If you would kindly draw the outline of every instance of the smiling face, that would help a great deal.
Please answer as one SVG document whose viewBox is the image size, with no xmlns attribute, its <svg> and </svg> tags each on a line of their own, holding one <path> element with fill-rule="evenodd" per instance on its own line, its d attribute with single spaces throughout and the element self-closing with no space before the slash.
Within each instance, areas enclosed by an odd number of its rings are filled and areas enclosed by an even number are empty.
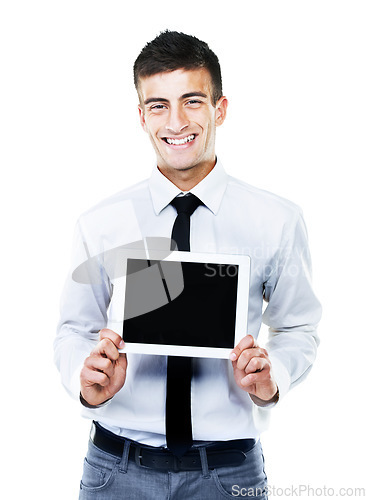
<svg viewBox="0 0 366 500">
<path fill-rule="evenodd" d="M 185 70 L 181 69 L 170 72 L 164 72 L 140 79 L 139 84 L 139 93 L 140 101 L 139 110 L 142 127 L 148 134 L 157 155 L 157 163 L 160 171 L 181 189 L 190 189 L 207 175 L 215 164 L 215 128 L 222 124 L 226 116 L 227 100 L 224 96 L 217 101 L 216 105 L 212 105 L 211 78 L 209 72 L 204 68 L 191 70 Z"/>
</svg>

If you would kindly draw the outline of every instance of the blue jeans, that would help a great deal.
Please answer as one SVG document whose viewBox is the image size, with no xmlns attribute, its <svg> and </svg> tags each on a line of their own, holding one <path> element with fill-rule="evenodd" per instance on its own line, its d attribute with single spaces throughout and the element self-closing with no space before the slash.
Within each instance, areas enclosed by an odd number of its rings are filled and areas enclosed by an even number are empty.
<svg viewBox="0 0 366 500">
<path fill-rule="evenodd" d="M 234 467 L 221 467 L 211 470 L 207 468 L 206 456 L 205 452 L 201 452 L 202 470 L 195 471 L 165 472 L 140 467 L 132 459 L 128 460 L 128 444 L 124 449 L 123 457 L 113 456 L 99 449 L 90 441 L 87 455 L 84 461 L 84 467 L 82 480 L 80 484 L 80 493 L 79 500 L 220 500 L 226 498 L 247 498 L 253 500 L 267 500 L 266 493 L 267 480 L 264 470 L 264 461 L 260 441 L 246 454 L 246 458 L 241 465 Z"/>
</svg>

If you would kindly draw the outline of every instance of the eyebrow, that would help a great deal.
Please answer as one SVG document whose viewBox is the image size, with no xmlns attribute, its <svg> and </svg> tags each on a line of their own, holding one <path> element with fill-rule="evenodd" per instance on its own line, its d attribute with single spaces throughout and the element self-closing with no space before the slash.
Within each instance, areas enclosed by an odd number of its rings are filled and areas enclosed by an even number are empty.
<svg viewBox="0 0 366 500">
<path fill-rule="evenodd" d="M 192 97 L 197 97 L 208 98 L 207 94 L 204 93 L 199 91 L 194 91 L 196 92 L 192 92 L 184 94 L 179 98 L 179 100 L 183 100 Z M 153 102 L 160 102 L 167 103 L 170 101 L 169 100 L 165 98 L 156 97 L 147 98 L 144 102 L 145 105 L 149 104 Z"/>
<path fill-rule="evenodd" d="M 209 97 L 205 93 L 198 91 L 194 92 L 188 93 L 182 95 L 180 99 L 182 100 L 191 97 L 201 97 L 205 98 Z"/>
<path fill-rule="evenodd" d="M 152 102 L 162 102 L 167 103 L 169 102 L 168 99 L 160 98 L 156 97 L 152 97 L 145 100 L 144 103 L 146 105 Z"/>
</svg>

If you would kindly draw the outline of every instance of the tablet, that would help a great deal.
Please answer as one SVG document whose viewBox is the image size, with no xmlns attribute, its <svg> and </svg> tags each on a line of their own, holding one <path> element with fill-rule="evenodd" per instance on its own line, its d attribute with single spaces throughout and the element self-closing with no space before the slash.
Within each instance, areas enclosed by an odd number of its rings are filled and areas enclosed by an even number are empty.
<svg viewBox="0 0 366 500">
<path fill-rule="evenodd" d="M 247 333 L 247 325 L 250 267 L 250 256 L 174 251 L 170 253 L 156 251 L 149 254 L 149 259 L 133 252 L 125 256 L 126 271 L 113 292 L 113 312 L 119 311 L 120 321 L 116 323 L 112 321 L 107 325 L 121 335 L 126 345 L 120 352 L 162 355 L 220 358 L 228 358 L 233 348 Z"/>
</svg>

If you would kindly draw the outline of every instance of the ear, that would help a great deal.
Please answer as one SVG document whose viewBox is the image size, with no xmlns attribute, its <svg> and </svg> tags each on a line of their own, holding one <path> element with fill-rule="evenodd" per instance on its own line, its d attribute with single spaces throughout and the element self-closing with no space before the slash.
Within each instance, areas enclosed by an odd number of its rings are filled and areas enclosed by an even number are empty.
<svg viewBox="0 0 366 500">
<path fill-rule="evenodd" d="M 228 103 L 228 99 L 224 96 L 223 96 L 217 101 L 216 105 L 215 116 L 215 122 L 216 126 L 218 126 L 222 125 L 225 120 L 227 111 Z"/>
<path fill-rule="evenodd" d="M 142 106 L 139 103 L 138 107 L 140 122 L 141 125 L 144 131 L 146 132 L 146 125 L 144 113 Z"/>
</svg>

